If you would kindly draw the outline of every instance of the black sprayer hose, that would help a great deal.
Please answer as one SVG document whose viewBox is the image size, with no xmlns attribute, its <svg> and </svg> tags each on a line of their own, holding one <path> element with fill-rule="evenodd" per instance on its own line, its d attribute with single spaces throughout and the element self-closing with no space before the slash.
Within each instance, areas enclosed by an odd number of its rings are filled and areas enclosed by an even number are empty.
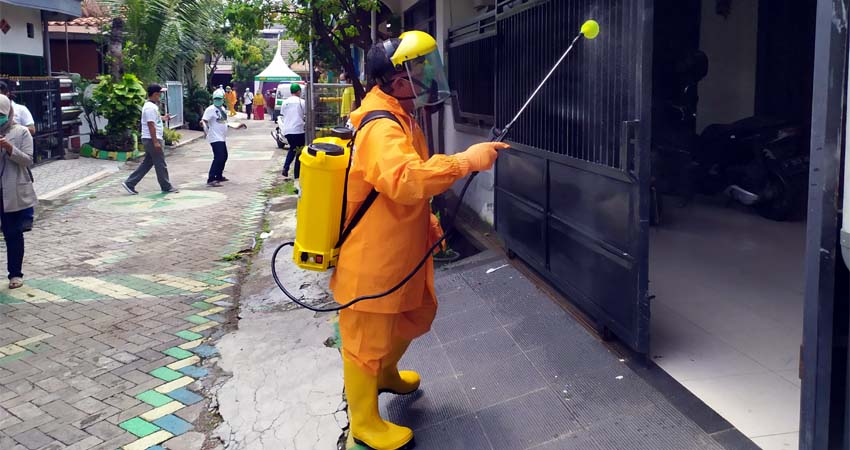
<svg viewBox="0 0 850 450">
<path fill-rule="evenodd" d="M 357 297 L 349 302 L 341 305 L 325 308 L 320 308 L 312 306 L 303 302 L 290 293 L 279 279 L 276 269 L 276 260 L 279 252 L 285 247 L 290 246 L 294 246 L 294 242 L 286 242 L 277 247 L 272 256 L 271 267 L 273 279 L 277 285 L 285 295 L 295 303 L 302 307 L 315 312 L 335 312 L 349 307 L 362 301 L 367 300 L 381 298 L 392 294 L 398 290 L 414 277 L 418 272 L 432 256 L 434 251 L 454 232 L 454 223 L 457 217 L 464 196 L 468 188 L 478 172 L 473 172 L 466 181 L 463 187 L 458 201 L 453 210 L 451 217 L 451 223 L 448 228 L 437 242 L 431 246 L 424 256 L 413 270 L 404 278 L 393 287 L 386 291 L 381 293 Z"/>
</svg>

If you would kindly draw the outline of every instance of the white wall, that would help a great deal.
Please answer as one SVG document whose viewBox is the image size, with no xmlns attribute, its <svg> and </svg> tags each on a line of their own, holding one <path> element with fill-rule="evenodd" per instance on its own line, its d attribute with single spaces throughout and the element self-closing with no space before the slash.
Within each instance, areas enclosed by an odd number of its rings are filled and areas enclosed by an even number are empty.
<svg viewBox="0 0 850 450">
<path fill-rule="evenodd" d="M 11 27 L 8 33 L 4 34 L 0 31 L 0 52 L 7 53 L 12 53 L 43 57 L 44 50 L 43 43 L 43 31 L 40 10 L 20 7 L 11 5 L 4 3 L 0 3 L 0 17 L 6 20 Z M 27 38 L 27 23 L 32 23 L 34 27 L 34 38 Z"/>
<path fill-rule="evenodd" d="M 700 47 L 707 55 L 709 62 L 709 71 L 707 77 L 699 85 L 699 101 L 697 111 L 697 127 L 700 132 L 705 126 L 715 123 L 726 123 L 751 116 L 754 110 L 756 75 L 757 49 L 758 0 L 737 0 L 733 2 L 731 14 L 725 19 L 715 12 L 716 0 L 702 0 L 702 20 L 700 34 Z"/>
</svg>

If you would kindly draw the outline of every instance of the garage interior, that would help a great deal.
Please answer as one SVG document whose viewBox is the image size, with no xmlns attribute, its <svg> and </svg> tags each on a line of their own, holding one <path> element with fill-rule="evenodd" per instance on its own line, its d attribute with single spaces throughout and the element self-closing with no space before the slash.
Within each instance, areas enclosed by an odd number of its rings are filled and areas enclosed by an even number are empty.
<svg viewBox="0 0 850 450">
<path fill-rule="evenodd" d="M 750 0 L 659 0 L 655 6 L 653 62 L 653 173 L 660 214 L 650 230 L 651 353 L 653 361 L 760 447 L 769 450 L 798 448 L 800 390 L 799 367 L 803 322 L 805 223 L 805 177 L 792 214 L 782 220 L 765 219 L 755 206 L 746 206 L 724 194 L 704 195 L 680 187 L 693 171 L 672 160 L 671 153 L 656 150 L 675 129 L 681 133 L 683 119 L 693 138 L 678 141 L 681 148 L 701 145 L 700 134 L 711 124 L 727 124 L 754 116 L 781 120 L 800 130 L 800 155 L 808 155 L 811 113 L 815 2 Z M 684 101 L 682 92 L 687 83 L 682 62 L 699 49 L 707 56 L 707 72 Z M 695 102 L 694 117 L 681 118 L 663 109 L 689 101 Z M 705 181 L 692 179 L 684 183 L 697 184 Z"/>
</svg>

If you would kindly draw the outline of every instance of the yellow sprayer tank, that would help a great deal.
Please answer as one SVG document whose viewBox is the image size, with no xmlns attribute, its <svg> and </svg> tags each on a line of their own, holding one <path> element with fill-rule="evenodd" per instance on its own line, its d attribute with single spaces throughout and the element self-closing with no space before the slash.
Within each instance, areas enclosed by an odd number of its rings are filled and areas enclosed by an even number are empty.
<svg viewBox="0 0 850 450">
<path fill-rule="evenodd" d="M 315 139 L 300 155 L 300 189 L 297 210 L 296 236 L 293 257 L 295 263 L 303 269 L 321 272 L 335 266 L 340 250 L 335 248 L 340 236 L 347 170 L 351 154 L 350 150 L 351 130 L 343 129 L 334 129 L 334 136 Z"/>
</svg>

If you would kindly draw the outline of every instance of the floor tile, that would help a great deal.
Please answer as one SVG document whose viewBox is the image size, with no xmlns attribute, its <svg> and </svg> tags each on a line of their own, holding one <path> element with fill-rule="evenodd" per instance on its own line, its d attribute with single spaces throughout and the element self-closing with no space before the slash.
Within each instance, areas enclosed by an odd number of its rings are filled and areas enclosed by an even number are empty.
<svg viewBox="0 0 850 450">
<path fill-rule="evenodd" d="M 683 385 L 736 427 L 745 435 L 749 437 L 795 432 L 799 427 L 800 389 L 776 374 L 769 372 L 763 373 L 684 381 Z"/>
<path fill-rule="evenodd" d="M 783 434 L 759 437 L 751 438 L 763 450 L 797 450 L 799 447 L 799 433 L 797 432 Z"/>
</svg>

